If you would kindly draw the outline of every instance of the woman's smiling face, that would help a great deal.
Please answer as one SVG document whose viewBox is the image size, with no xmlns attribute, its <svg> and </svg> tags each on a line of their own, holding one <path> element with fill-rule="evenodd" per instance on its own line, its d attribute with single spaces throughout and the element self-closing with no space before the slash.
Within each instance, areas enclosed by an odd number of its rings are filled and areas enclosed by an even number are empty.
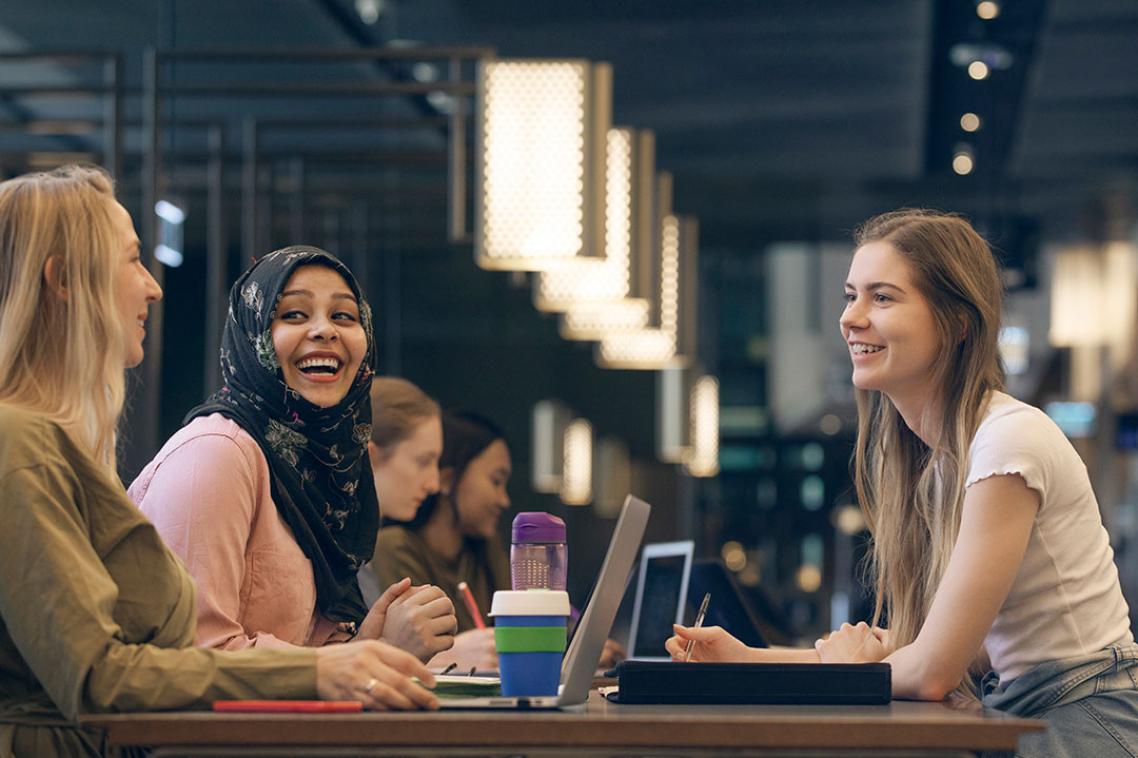
<svg viewBox="0 0 1138 758">
<path fill-rule="evenodd" d="M 932 308 L 918 287 L 912 265 L 889 242 L 869 242 L 857 250 L 852 260 L 845 288 L 846 306 L 840 320 L 840 327 L 849 349 L 853 366 L 852 382 L 858 389 L 881 391 L 896 402 L 932 396 L 933 367 L 943 346 Z"/>
<path fill-rule="evenodd" d="M 351 388 L 367 350 L 367 337 L 361 322 L 359 303 L 343 277 L 331 268 L 318 265 L 308 265 L 297 268 L 286 283 L 273 317 L 271 329 L 272 340 L 286 383 L 308 401 L 319 407 L 330 407 L 340 402 Z"/>
</svg>

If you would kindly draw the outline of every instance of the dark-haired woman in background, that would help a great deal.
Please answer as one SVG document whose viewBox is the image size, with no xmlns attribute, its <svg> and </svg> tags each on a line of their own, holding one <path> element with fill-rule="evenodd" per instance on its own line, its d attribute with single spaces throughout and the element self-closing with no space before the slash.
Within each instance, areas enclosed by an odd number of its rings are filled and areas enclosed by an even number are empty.
<svg viewBox="0 0 1138 758">
<path fill-rule="evenodd" d="M 466 581 L 482 613 L 488 612 L 494 591 L 510 588 L 510 574 L 506 549 L 497 534 L 498 520 L 511 503 L 506 488 L 511 472 L 511 458 L 504 432 L 493 422 L 474 413 L 447 413 L 443 417 L 443 450 L 440 462 L 440 490 L 426 499 L 411 522 L 391 524 L 380 530 L 374 563 L 380 586 L 387 586 L 408 575 L 414 583 L 430 583 L 449 593 L 454 604 L 459 630 L 452 648 L 432 658 L 433 667 L 454 662 L 463 667 L 498 668 L 492 629 L 478 629 L 457 592 L 458 582 Z"/>
</svg>

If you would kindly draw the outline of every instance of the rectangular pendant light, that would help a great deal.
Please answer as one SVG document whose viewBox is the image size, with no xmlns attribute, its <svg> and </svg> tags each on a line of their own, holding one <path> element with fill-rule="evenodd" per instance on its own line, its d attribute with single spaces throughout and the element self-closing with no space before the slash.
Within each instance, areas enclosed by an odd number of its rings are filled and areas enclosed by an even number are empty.
<svg viewBox="0 0 1138 758">
<path fill-rule="evenodd" d="M 576 60 L 515 59 L 483 61 L 479 67 L 477 109 L 475 260 L 480 267 L 493 270 L 543 271 L 577 258 L 599 258 L 604 248 L 605 162 L 612 104 L 611 67 L 607 64 Z"/>
</svg>

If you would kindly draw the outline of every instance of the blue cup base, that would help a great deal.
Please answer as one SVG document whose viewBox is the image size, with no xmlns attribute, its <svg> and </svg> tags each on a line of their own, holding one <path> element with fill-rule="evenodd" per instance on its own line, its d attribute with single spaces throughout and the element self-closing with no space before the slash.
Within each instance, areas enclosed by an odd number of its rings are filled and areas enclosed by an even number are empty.
<svg viewBox="0 0 1138 758">
<path fill-rule="evenodd" d="M 562 652 L 532 652 L 530 653 L 499 653 L 499 664 L 502 696 L 510 697 L 537 696 L 557 696 L 559 687 Z"/>
</svg>

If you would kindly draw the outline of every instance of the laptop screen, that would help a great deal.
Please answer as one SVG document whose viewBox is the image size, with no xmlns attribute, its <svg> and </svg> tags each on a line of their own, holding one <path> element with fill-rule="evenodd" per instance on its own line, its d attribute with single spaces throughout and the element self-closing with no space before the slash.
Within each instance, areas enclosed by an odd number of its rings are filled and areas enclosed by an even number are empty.
<svg viewBox="0 0 1138 758">
<path fill-rule="evenodd" d="M 664 642 L 673 634 L 672 625 L 682 621 L 694 544 L 690 541 L 645 546 L 641 562 L 630 642 L 630 656 L 639 659 L 669 658 Z"/>
</svg>

